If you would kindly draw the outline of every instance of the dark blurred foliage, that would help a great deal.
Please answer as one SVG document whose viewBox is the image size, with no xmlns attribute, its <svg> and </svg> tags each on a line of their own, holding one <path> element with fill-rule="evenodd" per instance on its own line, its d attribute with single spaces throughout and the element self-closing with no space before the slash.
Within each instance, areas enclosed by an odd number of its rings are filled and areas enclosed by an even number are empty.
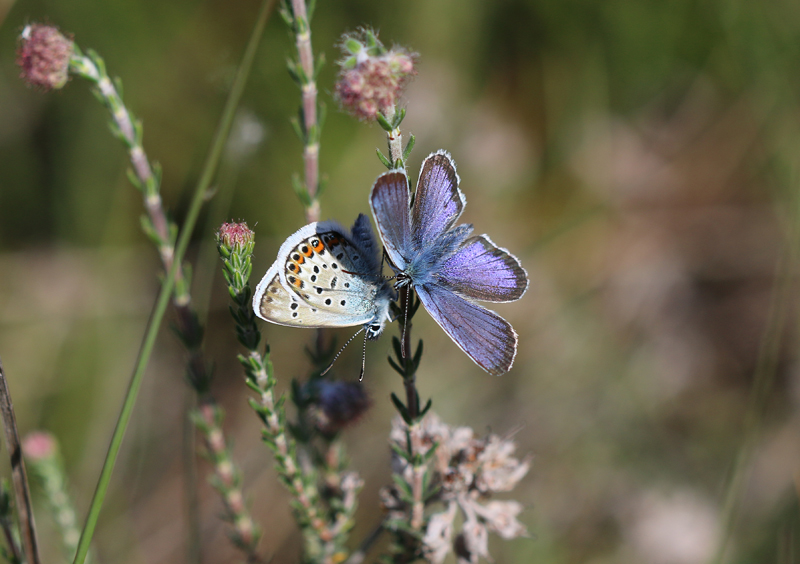
<svg viewBox="0 0 800 564">
<path fill-rule="evenodd" d="M 313 26 L 313 46 L 328 59 L 318 83 L 327 109 L 320 166 L 327 179 L 321 215 L 347 223 L 366 210 L 369 186 L 382 169 L 373 149 L 385 145 L 380 131 L 338 113 L 331 99 L 339 35 L 363 25 L 375 26 L 387 44 L 396 42 L 420 53 L 419 74 L 408 90 L 406 130 L 417 135 L 411 176 L 425 155 L 442 147 L 453 153 L 468 202 L 464 218 L 520 257 L 532 280 L 522 301 L 497 308 L 520 332 L 520 353 L 511 373 L 494 380 L 475 367 L 423 313 L 414 328 L 427 344 L 418 384 L 446 422 L 500 433 L 517 429 L 518 452 L 533 452 L 536 463 L 514 497 L 530 507 L 522 518 L 536 537 L 490 545 L 497 562 L 692 564 L 711 561 L 720 535 L 727 478 L 744 439 L 744 417 L 755 378 L 775 378 L 732 530 L 730 563 L 797 562 L 800 459 L 796 257 L 786 250 L 798 226 L 798 149 L 800 145 L 800 5 L 794 2 L 567 0 L 365 2 L 319 0 Z M 0 349 L 24 432 L 45 427 L 60 438 L 82 512 L 87 507 L 157 286 L 158 260 L 139 229 L 140 197 L 127 181 L 124 149 L 108 133 L 106 113 L 79 79 L 48 95 L 24 87 L 14 64 L 15 37 L 29 20 L 53 23 L 105 57 L 110 72 L 123 80 L 125 102 L 144 123 L 144 147 L 164 168 L 163 196 L 176 219 L 183 215 L 259 4 L 248 2 L 65 2 L 0 0 Z M 108 562 L 179 562 L 185 557 L 186 520 L 181 447 L 187 391 L 182 379 L 182 349 L 167 329 L 161 336 L 97 533 L 98 556 Z M 244 123 L 264 136 L 255 153 L 229 151 L 218 186 L 190 253 L 201 299 L 218 264 L 208 251 L 216 224 L 230 218 L 247 220 L 257 233 L 256 277 L 270 264 L 280 243 L 304 221 L 289 178 L 301 168 L 300 143 L 288 125 L 300 99 L 284 68 L 292 40 L 277 15 L 268 26 L 243 103 Z M 215 391 L 221 398 L 256 517 L 267 531 L 261 547 L 279 562 L 296 562 L 300 541 L 246 399 L 225 294 L 218 276 L 210 292 L 206 349 L 216 364 Z M 383 358 L 391 345 L 386 337 L 369 348 L 366 382 L 375 407 L 346 438 L 354 464 L 366 480 L 354 541 L 368 532 L 379 517 L 377 489 L 389 481 L 389 393 L 402 388 Z M 228 561 L 235 556 L 217 516 L 222 505 L 204 481 L 209 467 L 199 463 L 204 562 Z M 265 327 L 281 383 L 307 372 L 306 331 Z M 336 363 L 338 376 L 352 380 L 359 371 L 359 351 L 352 350 Z M 50 561 L 56 556 L 52 524 L 40 510 L 39 523 Z"/>
</svg>

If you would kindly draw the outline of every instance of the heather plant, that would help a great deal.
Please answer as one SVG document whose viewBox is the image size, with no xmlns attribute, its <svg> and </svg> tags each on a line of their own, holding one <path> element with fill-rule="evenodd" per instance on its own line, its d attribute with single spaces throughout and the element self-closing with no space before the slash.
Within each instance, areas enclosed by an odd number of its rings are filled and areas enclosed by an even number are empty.
<svg viewBox="0 0 800 564">
<path fill-rule="evenodd" d="M 412 348 L 412 321 L 421 303 L 404 273 L 396 274 L 390 313 L 370 339 L 378 337 L 385 321 L 398 322 L 388 365 L 402 377 L 403 397 L 390 395 L 397 413 L 385 451 L 392 456 L 392 475 L 381 495 L 385 518 L 353 549 L 349 536 L 357 520 L 358 495 L 365 482 L 348 461 L 342 438 L 373 404 L 360 379 L 335 378 L 336 342 L 324 329 L 316 329 L 308 350 L 311 367 L 306 379 L 292 379 L 289 399 L 275 390 L 278 378 L 257 322 L 258 306 L 249 283 L 256 235 L 244 222 L 230 222 L 217 229 L 216 241 L 230 298 L 235 332 L 244 353 L 238 356 L 251 397 L 248 402 L 262 424 L 262 439 L 273 455 L 279 478 L 290 494 L 294 516 L 303 538 L 303 561 L 329 564 L 362 562 L 384 531 L 391 540 L 378 559 L 383 562 L 442 561 L 452 551 L 465 563 L 489 557 L 487 540 L 490 530 L 507 539 L 528 535 L 517 517 L 523 506 L 515 501 L 489 501 L 492 494 L 510 491 L 528 471 L 528 462 L 515 459 L 513 440 L 492 434 L 480 440 L 469 427 L 449 427 L 432 412 L 433 399 L 421 400 L 415 381 L 424 357 L 422 339 Z M 17 60 L 27 83 L 43 91 L 63 88 L 72 76 L 86 79 L 111 116 L 111 133 L 126 147 L 131 165 L 128 177 L 143 199 L 142 229 L 156 248 L 163 267 L 162 284 L 85 522 L 79 527 L 55 437 L 35 432 L 25 440 L 24 451 L 62 537 L 66 557 L 77 564 L 85 563 L 113 469 L 159 326 L 170 300 L 174 311 L 175 331 L 186 352 L 185 380 L 197 396 L 188 414 L 201 438 L 201 450 L 213 468 L 209 480 L 222 501 L 230 539 L 247 562 L 267 561 L 274 547 L 260 546 L 261 529 L 250 513 L 241 473 L 224 430 L 224 413 L 212 391 L 212 366 L 202 347 L 205 330 L 192 295 L 191 269 L 183 260 L 203 202 L 213 195 L 210 190 L 261 35 L 273 5 L 268 1 L 263 4 L 228 97 L 205 167 L 182 225 L 170 218 L 161 197 L 162 168 L 145 153 L 142 123 L 123 102 L 121 81 L 110 76 L 103 58 L 49 25 L 31 24 L 22 31 Z M 378 151 L 379 160 L 392 172 L 404 175 L 415 140 L 412 134 L 404 144 L 401 127 L 407 111 L 400 106 L 405 87 L 415 74 L 418 55 L 400 47 L 386 48 L 371 29 L 343 35 L 340 46 L 343 53 L 334 95 L 341 108 L 363 122 L 376 123 L 387 134 L 388 156 Z M 312 1 L 286 0 L 279 11 L 294 36 L 296 55 L 289 60 L 289 73 L 301 90 L 300 116 L 293 123 L 302 144 L 303 174 L 293 177 L 293 186 L 309 222 L 317 222 L 321 216 L 319 159 L 324 110 L 318 99 L 317 78 L 323 59 L 314 55 L 311 40 Z M 19 528 L 12 522 L 7 489 L 0 495 L 0 521 L 6 534 L 8 562 L 39 562 L 24 465 L 16 465 Z M 13 424 L 13 412 L 4 411 L 6 425 Z M 342 276 L 365 276 L 342 269 Z M 10 404 L 10 395 L 4 385 L 3 399 Z M 457 511 L 461 511 L 463 525 L 457 526 Z M 294 414 L 286 411 L 290 398 Z M 20 442 L 12 435 L 10 446 Z"/>
</svg>

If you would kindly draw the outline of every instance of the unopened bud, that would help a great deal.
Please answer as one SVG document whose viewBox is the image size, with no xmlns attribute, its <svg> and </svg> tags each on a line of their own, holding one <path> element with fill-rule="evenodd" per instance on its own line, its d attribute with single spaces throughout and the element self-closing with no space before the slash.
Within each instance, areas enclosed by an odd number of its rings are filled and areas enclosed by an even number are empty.
<svg viewBox="0 0 800 564">
<path fill-rule="evenodd" d="M 240 247 L 244 247 L 254 241 L 254 232 L 250 230 L 245 222 L 240 223 L 224 223 L 220 228 L 218 232 L 218 240 L 221 245 L 229 248 Z"/>
<path fill-rule="evenodd" d="M 58 451 L 58 445 L 54 436 L 49 433 L 41 431 L 37 431 L 30 434 L 25 437 L 22 443 L 23 454 L 31 461 L 41 461 L 55 456 Z"/>
</svg>

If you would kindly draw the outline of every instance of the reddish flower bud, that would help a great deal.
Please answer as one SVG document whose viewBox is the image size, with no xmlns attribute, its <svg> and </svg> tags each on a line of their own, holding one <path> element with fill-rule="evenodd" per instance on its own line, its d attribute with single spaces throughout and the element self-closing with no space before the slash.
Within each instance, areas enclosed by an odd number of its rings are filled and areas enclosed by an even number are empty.
<svg viewBox="0 0 800 564">
<path fill-rule="evenodd" d="M 22 68 L 21 77 L 29 84 L 47 90 L 63 88 L 68 79 L 69 65 L 74 46 L 72 41 L 59 32 L 57 27 L 39 24 L 32 24 L 24 28 L 20 36 L 17 54 L 17 64 Z"/>
<path fill-rule="evenodd" d="M 224 223 L 220 228 L 218 232 L 218 240 L 223 246 L 231 248 L 238 246 L 244 247 L 254 241 L 254 232 L 250 230 L 245 222 L 240 223 Z"/>
<path fill-rule="evenodd" d="M 22 443 L 22 449 L 25 456 L 32 461 L 38 461 L 53 457 L 58 451 L 58 445 L 54 436 L 49 433 L 41 431 L 37 431 L 29 434 L 24 439 Z"/>
</svg>

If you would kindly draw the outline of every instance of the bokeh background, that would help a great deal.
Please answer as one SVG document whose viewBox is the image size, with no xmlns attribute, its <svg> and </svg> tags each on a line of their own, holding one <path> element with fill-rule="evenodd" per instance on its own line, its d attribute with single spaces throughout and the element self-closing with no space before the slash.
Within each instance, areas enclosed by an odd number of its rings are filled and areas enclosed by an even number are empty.
<svg viewBox="0 0 800 564">
<path fill-rule="evenodd" d="M 313 25 L 313 47 L 328 58 L 318 82 L 328 113 L 322 138 L 321 169 L 327 179 L 321 215 L 348 223 L 367 208 L 368 189 L 383 168 L 373 152 L 384 145 L 383 131 L 340 114 L 331 98 L 340 33 L 370 24 L 387 44 L 396 42 L 420 53 L 418 75 L 407 91 L 405 129 L 418 137 L 410 162 L 413 177 L 426 154 L 445 147 L 457 162 L 468 204 L 463 218 L 519 256 L 531 277 L 531 288 L 520 302 L 495 307 L 521 335 L 514 370 L 498 379 L 481 372 L 423 312 L 414 327 L 426 345 L 418 387 L 444 421 L 486 432 L 515 432 L 519 452 L 533 454 L 533 470 L 510 496 L 522 502 L 532 538 L 489 544 L 496 562 L 697 564 L 711 562 L 724 533 L 731 537 L 728 563 L 799 562 L 800 398 L 795 269 L 800 147 L 800 5 L 790 1 L 671 0 L 336 1 L 319 0 Z M 105 58 L 111 73 L 123 78 L 125 102 L 144 121 L 145 149 L 164 167 L 163 197 L 176 219 L 183 217 L 259 4 L 248 0 L 96 1 L 0 0 L 0 354 L 11 384 L 21 432 L 47 428 L 59 437 L 81 515 L 88 505 L 158 285 L 159 262 L 139 226 L 142 199 L 126 178 L 126 154 L 107 129 L 107 114 L 80 79 L 48 95 L 23 86 L 14 63 L 15 40 L 23 25 L 36 20 L 56 24 Z M 297 562 L 301 541 L 249 407 L 211 237 L 220 219 L 245 219 L 257 232 L 255 278 L 265 271 L 283 239 L 303 224 L 303 211 L 291 189 L 291 174 L 301 170 L 301 146 L 289 125 L 300 98 L 284 67 L 293 42 L 277 14 L 267 28 L 244 99 L 237 132 L 191 250 L 197 301 L 208 316 L 206 350 L 217 366 L 214 392 L 221 398 L 255 516 L 266 532 L 261 546 L 279 562 Z M 187 510 L 182 450 L 188 392 L 183 381 L 183 350 L 169 329 L 162 330 L 95 538 L 101 562 L 184 562 Z M 390 393 L 402 391 L 400 379 L 385 363 L 391 340 L 385 337 L 368 349 L 366 382 L 375 405 L 346 439 L 353 465 L 365 479 L 354 543 L 379 520 L 377 490 L 390 482 Z M 310 331 L 264 326 L 282 388 L 307 372 Z M 205 481 L 209 467 L 201 459 L 199 497 L 205 563 L 233 561 L 218 498 Z M 740 452 L 750 453 L 732 525 L 725 527 L 729 475 Z M 42 509 L 37 516 L 48 562 L 59 557 L 53 522 Z M 335 366 L 339 378 L 357 377 L 361 347 L 353 347 Z M 758 432 L 747 431 L 747 413 L 758 414 Z M 755 384 L 768 390 L 752 409 Z"/>
</svg>

